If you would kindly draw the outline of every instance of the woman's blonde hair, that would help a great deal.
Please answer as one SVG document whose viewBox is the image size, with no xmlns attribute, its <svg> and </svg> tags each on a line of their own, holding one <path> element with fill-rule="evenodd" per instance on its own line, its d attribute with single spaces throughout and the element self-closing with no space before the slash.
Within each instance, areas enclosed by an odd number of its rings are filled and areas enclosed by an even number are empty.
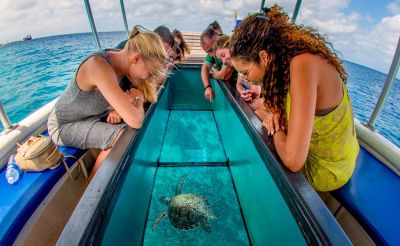
<svg viewBox="0 0 400 246">
<path fill-rule="evenodd" d="M 157 96 L 156 86 L 155 84 L 150 82 L 147 80 L 142 80 L 137 84 L 137 88 L 142 92 L 144 96 L 149 102 L 153 103 L 157 102 L 158 97 Z"/>
<path fill-rule="evenodd" d="M 157 62 L 161 64 L 161 68 L 151 75 L 154 76 L 166 76 L 167 72 L 165 66 L 167 55 L 160 38 L 157 34 L 148 30 L 141 26 L 138 25 L 134 27 L 129 36 L 128 42 L 126 44 L 124 49 L 127 49 L 129 53 L 135 52 L 139 53 L 144 62 L 148 64 L 157 64 Z M 138 89 L 142 91 L 146 99 L 152 103 L 157 102 L 157 94 L 155 86 L 147 80 L 142 80 L 137 85 Z"/>
</svg>

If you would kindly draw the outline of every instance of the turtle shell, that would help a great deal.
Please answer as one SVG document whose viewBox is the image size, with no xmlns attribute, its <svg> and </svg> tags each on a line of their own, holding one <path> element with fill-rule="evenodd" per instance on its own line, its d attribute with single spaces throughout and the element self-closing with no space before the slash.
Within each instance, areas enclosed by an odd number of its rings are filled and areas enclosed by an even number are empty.
<svg viewBox="0 0 400 246">
<path fill-rule="evenodd" d="M 213 218 L 211 210 L 207 200 L 203 197 L 192 194 L 179 194 L 172 198 L 168 210 L 168 217 L 171 223 L 176 229 L 181 230 L 188 230 L 193 229 L 201 225 L 208 223 L 208 219 Z"/>
</svg>

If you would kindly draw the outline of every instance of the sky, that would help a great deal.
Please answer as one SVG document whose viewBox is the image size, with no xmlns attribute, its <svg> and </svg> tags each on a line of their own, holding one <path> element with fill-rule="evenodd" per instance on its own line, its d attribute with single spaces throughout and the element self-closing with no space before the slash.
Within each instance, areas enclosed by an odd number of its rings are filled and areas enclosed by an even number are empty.
<svg viewBox="0 0 400 246">
<path fill-rule="evenodd" d="M 343 59 L 369 67 L 387 74 L 389 70 L 400 35 L 400 0 L 303 0 L 296 23 L 313 27 L 326 36 L 336 50 L 340 52 Z M 182 31 L 201 31 L 213 20 L 219 21 L 225 33 L 230 34 L 233 28 L 235 10 L 243 17 L 259 10 L 261 1 L 255 0 L 161 0 L 157 1 L 139 0 L 124 0 L 128 24 L 131 29 L 135 24 L 140 24 L 152 30 L 159 25 L 163 24 L 172 29 L 176 28 Z M 0 0 L 0 44 L 20 40 L 27 34 L 31 34 L 33 38 L 72 33 L 91 32 L 83 0 Z M 91 0 L 92 11 L 96 22 L 97 31 L 119 31 L 124 29 L 120 7 L 118 0 Z M 282 6 L 291 17 L 296 0 L 266 1 L 266 5 L 270 6 L 275 3 Z"/>
</svg>

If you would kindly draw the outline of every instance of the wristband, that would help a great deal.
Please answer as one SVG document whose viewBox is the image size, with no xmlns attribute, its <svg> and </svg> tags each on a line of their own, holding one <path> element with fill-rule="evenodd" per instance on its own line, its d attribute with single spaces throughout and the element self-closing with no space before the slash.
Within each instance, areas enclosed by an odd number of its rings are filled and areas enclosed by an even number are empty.
<svg viewBox="0 0 400 246">
<path fill-rule="evenodd" d="M 208 84 L 205 88 L 204 86 L 204 91 L 208 88 L 212 88 L 210 84 Z"/>
</svg>

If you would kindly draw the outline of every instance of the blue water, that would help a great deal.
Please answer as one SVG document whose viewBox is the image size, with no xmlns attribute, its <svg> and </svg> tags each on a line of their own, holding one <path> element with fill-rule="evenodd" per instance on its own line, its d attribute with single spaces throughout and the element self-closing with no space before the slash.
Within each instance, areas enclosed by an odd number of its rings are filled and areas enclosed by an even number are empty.
<svg viewBox="0 0 400 246">
<path fill-rule="evenodd" d="M 73 34 L 34 39 L 31 41 L 11 43 L 0 47 L 0 98 L 5 107 L 10 119 L 14 123 L 18 122 L 37 109 L 58 96 L 68 83 L 81 60 L 91 52 L 97 49 L 94 39 L 91 33 Z M 373 108 L 377 101 L 386 78 L 385 74 L 351 62 L 345 62 L 345 66 L 349 74 L 348 86 L 353 103 L 355 117 L 366 123 L 372 114 Z M 398 146 L 400 146 L 400 80 L 396 79 L 383 110 L 376 123 L 376 128 L 380 133 Z M 103 48 L 112 48 L 127 36 L 122 32 L 98 33 Z"/>
<path fill-rule="evenodd" d="M 249 245 L 248 238 L 229 171 L 227 167 L 215 167 L 203 166 L 195 167 L 192 166 L 188 167 L 160 167 L 157 171 L 157 175 L 151 201 L 143 244 L 146 245 L 178 245 L 193 245 Z M 193 194 L 207 200 L 210 210 L 214 216 L 208 220 L 212 230 L 209 233 L 200 226 L 188 231 L 177 230 L 171 224 L 167 216 L 152 231 L 152 224 L 155 219 L 160 213 L 168 210 L 168 205 L 160 202 L 160 198 L 164 196 L 171 198 L 175 197 L 175 189 L 182 176 L 186 176 L 181 194 Z"/>
<path fill-rule="evenodd" d="M 177 163 L 182 162 L 189 162 L 193 163 L 206 162 L 226 162 L 227 160 L 219 136 L 217 128 L 212 111 L 172 110 L 170 116 L 163 146 L 160 158 L 160 163 L 169 162 L 173 162 Z M 183 131 L 186 134 L 182 134 Z"/>
</svg>

